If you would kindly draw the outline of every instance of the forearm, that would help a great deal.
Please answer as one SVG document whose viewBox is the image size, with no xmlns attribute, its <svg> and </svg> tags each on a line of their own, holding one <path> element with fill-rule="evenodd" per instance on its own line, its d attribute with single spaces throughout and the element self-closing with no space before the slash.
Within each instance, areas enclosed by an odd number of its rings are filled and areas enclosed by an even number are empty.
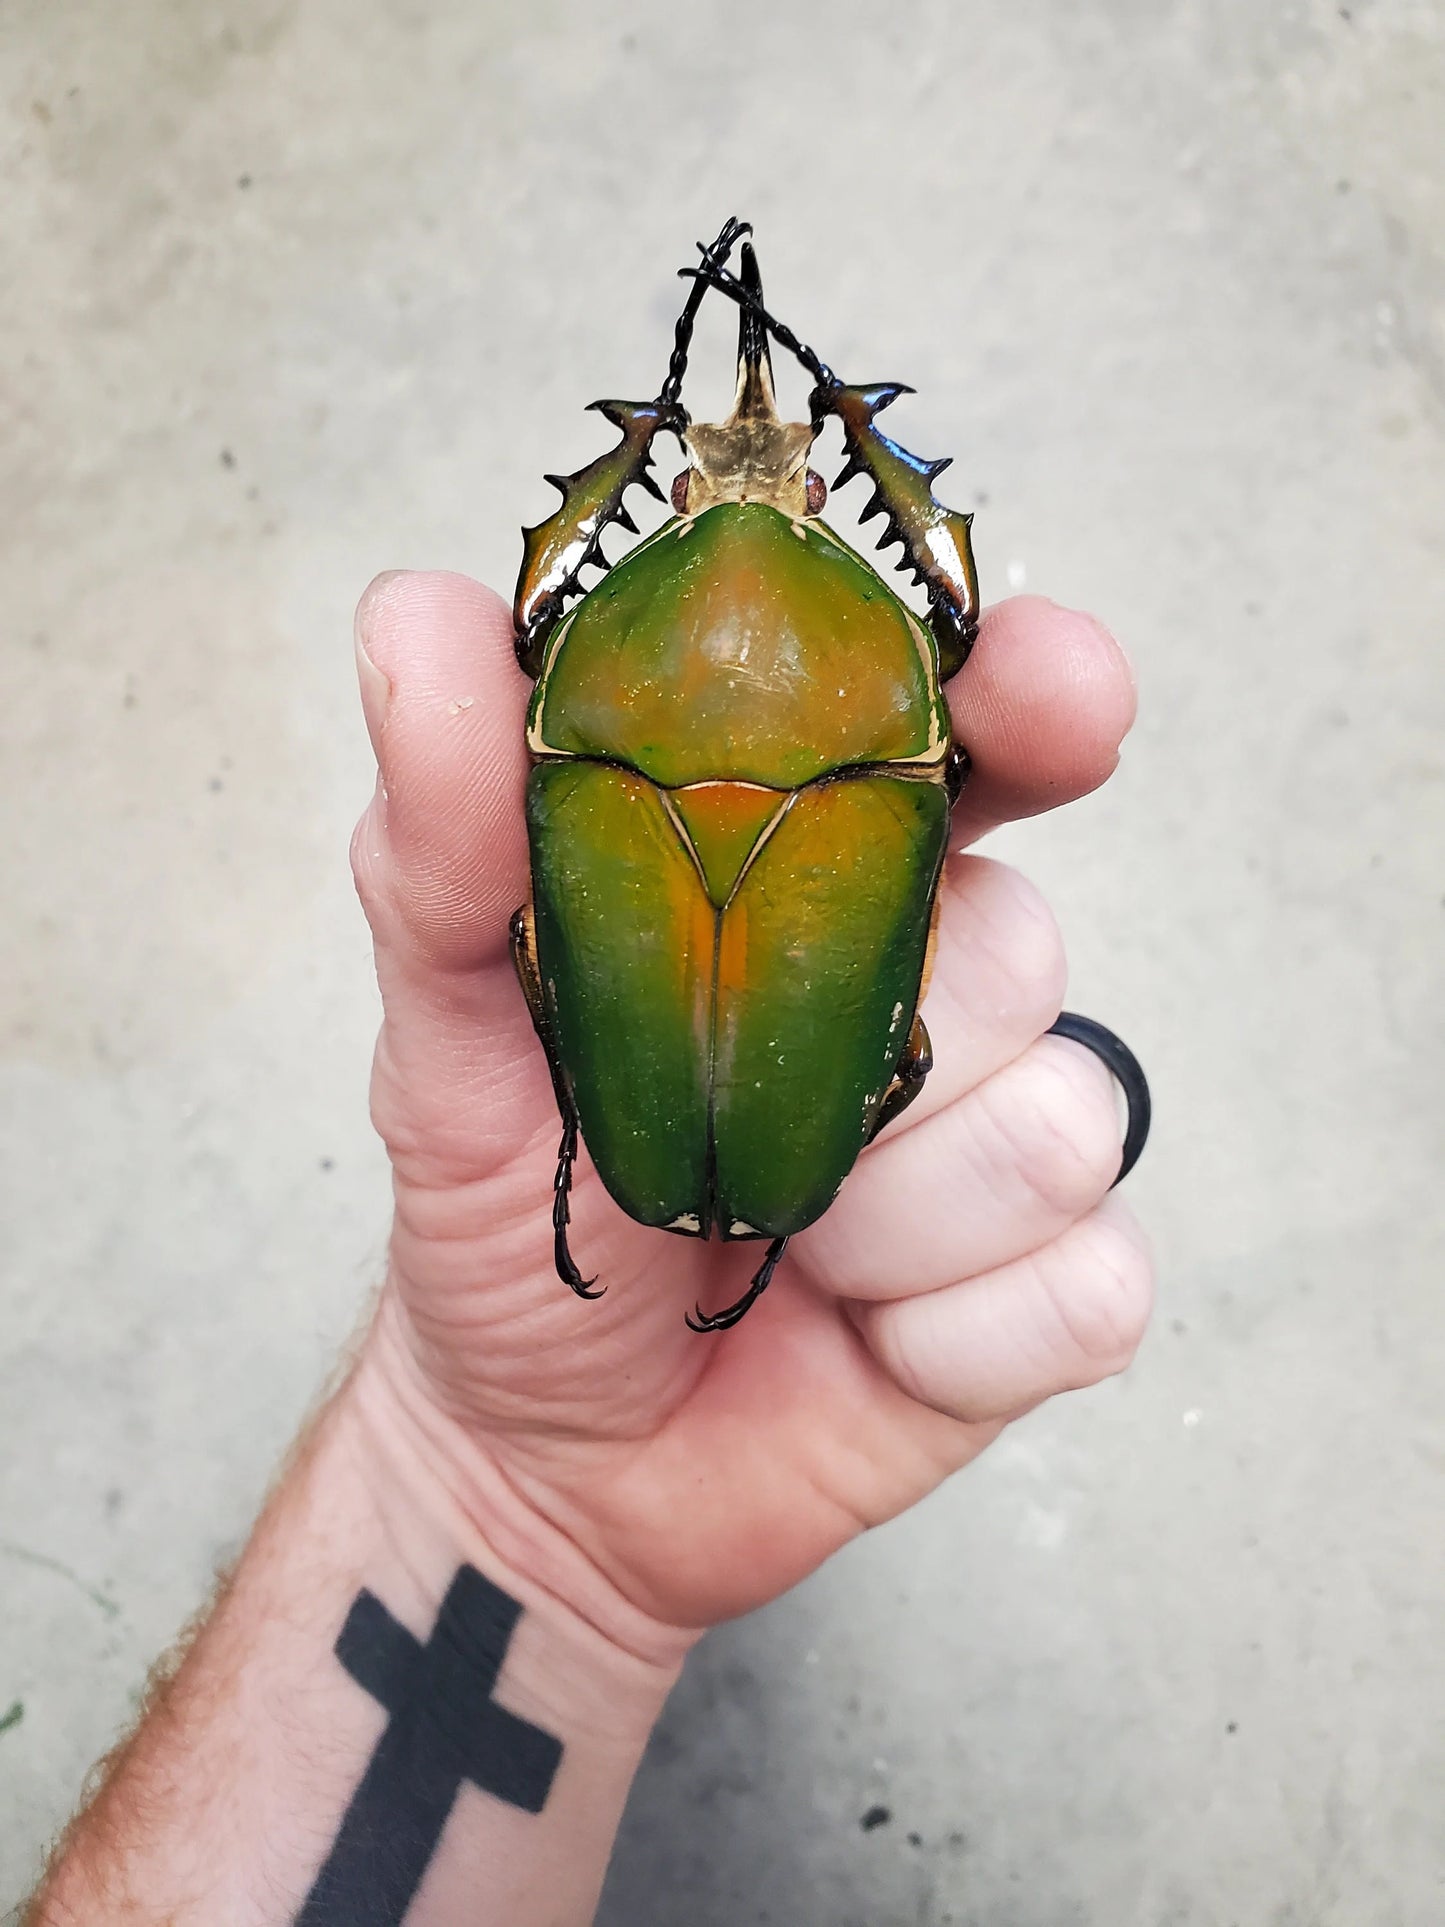
<svg viewBox="0 0 1445 1927">
<path fill-rule="evenodd" d="M 466 1482 L 436 1426 L 418 1426 L 372 1349 L 303 1442 L 205 1628 L 77 1825 L 29 1918 L 33 1927 L 92 1922 L 303 1923 L 305 1927 L 381 1927 L 386 1924 L 589 1922 L 631 1777 L 682 1655 L 666 1637 L 622 1643 L 589 1601 L 563 1600 L 496 1550 L 512 1532 L 483 1530 L 464 1498 Z"/>
</svg>

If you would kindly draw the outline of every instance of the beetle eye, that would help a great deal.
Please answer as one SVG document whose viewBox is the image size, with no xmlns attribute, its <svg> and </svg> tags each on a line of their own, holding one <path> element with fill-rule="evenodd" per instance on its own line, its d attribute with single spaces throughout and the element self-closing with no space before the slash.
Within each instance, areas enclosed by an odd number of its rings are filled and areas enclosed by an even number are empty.
<svg viewBox="0 0 1445 1927">
<path fill-rule="evenodd" d="M 823 477 L 816 471 L 809 468 L 806 475 L 806 504 L 808 513 L 814 515 L 820 512 L 827 500 L 827 489 Z"/>
<path fill-rule="evenodd" d="M 672 482 L 670 492 L 671 505 L 676 513 L 681 515 L 686 513 L 690 473 L 690 469 L 684 469 L 675 476 Z"/>
</svg>

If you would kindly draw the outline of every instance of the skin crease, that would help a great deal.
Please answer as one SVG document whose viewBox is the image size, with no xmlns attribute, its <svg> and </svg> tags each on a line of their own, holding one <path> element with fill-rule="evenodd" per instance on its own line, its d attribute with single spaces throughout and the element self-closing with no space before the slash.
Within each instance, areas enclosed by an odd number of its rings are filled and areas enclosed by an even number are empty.
<svg viewBox="0 0 1445 1927">
<path fill-rule="evenodd" d="M 549 1203 L 560 1127 L 548 1073 L 511 967 L 506 924 L 526 893 L 523 719 L 530 686 L 514 666 L 509 610 L 491 591 L 453 574 L 390 574 L 370 585 L 356 617 L 363 701 L 381 778 L 352 845 L 357 884 L 374 933 L 386 1016 L 375 1059 L 372 1115 L 395 1163 L 396 1215 L 390 1275 L 366 1360 L 482 1529 L 555 1587 L 609 1594 L 664 1628 L 697 1629 L 780 1594 L 860 1530 L 908 1508 L 1042 1398 L 1122 1370 L 1143 1335 L 1151 1283 L 1147 1246 L 1110 1186 L 1121 1145 L 1111 1080 L 1089 1052 L 1042 1034 L 1059 1010 L 1065 978 L 1057 930 L 1033 891 L 1016 873 L 977 857 L 952 855 L 946 871 L 938 962 L 925 1010 L 938 1066 L 920 1099 L 863 1157 L 831 1211 L 792 1244 L 773 1287 L 733 1333 L 701 1338 L 683 1327 L 684 1311 L 729 1303 L 743 1287 L 761 1247 L 698 1243 L 634 1225 L 607 1196 L 583 1152 L 573 1188 L 572 1251 L 608 1290 L 595 1304 L 577 1301 L 554 1274 Z M 1082 796 L 1108 777 L 1134 713 L 1134 683 L 1120 648 L 1093 619 L 1029 596 L 988 612 L 972 659 L 948 691 L 974 769 L 954 816 L 953 852 L 997 823 Z"/>
</svg>

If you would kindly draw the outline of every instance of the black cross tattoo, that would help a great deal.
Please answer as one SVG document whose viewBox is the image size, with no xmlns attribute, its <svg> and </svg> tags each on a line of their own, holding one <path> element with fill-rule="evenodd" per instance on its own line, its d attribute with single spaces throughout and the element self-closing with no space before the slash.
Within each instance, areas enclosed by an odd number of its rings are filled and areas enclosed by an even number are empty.
<svg viewBox="0 0 1445 1927">
<path fill-rule="evenodd" d="M 294 1922 L 301 1927 L 399 1927 L 426 1870 L 463 1780 L 533 1814 L 543 1808 L 563 1750 L 559 1740 L 493 1703 L 491 1694 L 521 1606 L 470 1565 L 461 1566 L 446 1593 L 430 1639 L 423 1645 L 367 1590 L 358 1594 L 335 1646 L 336 1655 L 353 1678 L 388 1710 L 390 1718 L 343 1818 L 338 1836 Z"/>
</svg>

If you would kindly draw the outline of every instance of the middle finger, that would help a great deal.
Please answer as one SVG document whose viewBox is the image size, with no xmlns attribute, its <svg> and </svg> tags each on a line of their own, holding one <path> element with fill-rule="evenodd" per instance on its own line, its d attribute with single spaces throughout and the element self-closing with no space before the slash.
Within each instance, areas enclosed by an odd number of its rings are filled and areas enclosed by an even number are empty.
<svg viewBox="0 0 1445 1927">
<path fill-rule="evenodd" d="M 934 1067 L 918 1097 L 882 1137 L 883 1144 L 909 1132 L 1013 1060 L 1053 1023 L 1060 1009 L 1066 981 L 1065 955 L 1056 920 L 1040 892 L 1015 869 L 991 859 L 968 855 L 949 860 L 941 883 L 938 939 L 934 967 L 922 1012 L 933 1047 Z"/>
<path fill-rule="evenodd" d="M 1119 1171 L 1121 1136 L 1112 1078 L 1095 1056 L 1059 1038 L 1044 1035 L 1011 1063 L 910 1131 L 883 1140 L 859 1162 L 825 1217 L 798 1237 L 793 1248 L 806 1273 L 823 1289 L 858 1299 L 890 1299 L 933 1289 L 1018 1259 L 1056 1237 L 1102 1199 Z"/>
</svg>

